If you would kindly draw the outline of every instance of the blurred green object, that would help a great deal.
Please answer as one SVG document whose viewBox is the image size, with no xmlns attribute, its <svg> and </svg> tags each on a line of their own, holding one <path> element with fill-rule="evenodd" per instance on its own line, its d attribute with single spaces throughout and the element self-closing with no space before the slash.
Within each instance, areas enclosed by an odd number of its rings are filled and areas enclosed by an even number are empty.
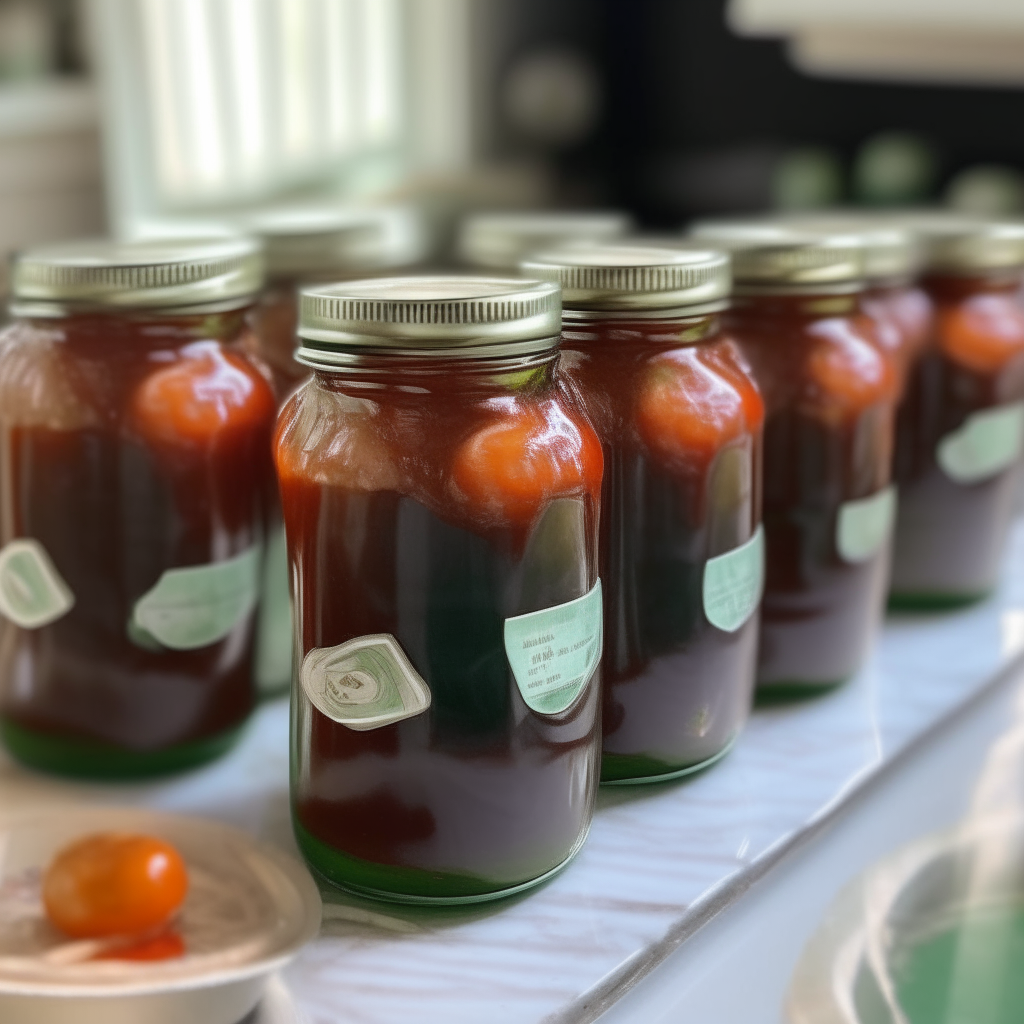
<svg viewBox="0 0 1024 1024">
<path fill-rule="evenodd" d="M 842 200 L 844 187 L 842 162 L 835 151 L 824 147 L 806 146 L 792 149 L 783 154 L 773 174 L 771 189 L 773 207 L 782 210 L 798 210 L 823 208 L 835 205 Z"/>
<path fill-rule="evenodd" d="M 862 144 L 856 156 L 852 170 L 852 188 L 854 199 L 867 205 L 888 206 L 917 204 L 931 197 L 938 173 L 938 158 L 929 140 L 912 133 L 891 131 L 872 136 Z"/>
<path fill-rule="evenodd" d="M 1005 165 L 987 164 L 973 166 L 957 173 L 950 182 L 945 193 L 946 205 L 958 211 L 981 216 L 1000 216 L 1024 212 L 1024 174 L 1014 168 Z"/>
<path fill-rule="evenodd" d="M 910 1024 L 1018 1024 L 1024 1017 L 1024 909 L 1016 905 L 968 911 L 945 926 L 925 933 L 894 960 L 893 971 L 898 1001 Z"/>
</svg>

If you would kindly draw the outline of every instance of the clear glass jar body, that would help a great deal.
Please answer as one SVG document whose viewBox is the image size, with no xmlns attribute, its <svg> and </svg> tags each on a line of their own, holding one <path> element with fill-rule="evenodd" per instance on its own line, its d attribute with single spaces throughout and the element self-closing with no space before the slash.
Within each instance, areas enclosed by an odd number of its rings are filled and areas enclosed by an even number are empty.
<svg viewBox="0 0 1024 1024">
<path fill-rule="evenodd" d="M 315 871 L 337 885 L 393 901 L 460 902 L 493 898 L 537 882 L 574 855 L 588 831 L 600 772 L 600 591 L 597 572 L 597 533 L 602 463 L 600 444 L 572 396 L 553 375 L 556 356 L 551 352 L 514 361 L 360 354 L 357 365 L 335 372 L 320 371 L 289 400 L 279 420 L 275 447 L 291 564 L 299 677 L 292 690 L 292 808 L 298 843 Z M 357 722 L 348 697 L 327 694 L 332 684 L 319 665 L 344 659 L 363 643 L 384 644 L 376 650 L 407 682 L 404 717 Z M 510 634 L 522 616 L 571 603 L 592 613 L 589 635 L 556 623 L 525 642 L 543 691 L 547 664 L 562 666 L 563 648 L 593 653 L 589 669 L 546 704 L 531 696 L 520 659 L 513 664 Z M 377 692 L 383 670 L 373 669 L 365 692 Z"/>
<path fill-rule="evenodd" d="M 270 444 L 275 405 L 269 384 L 238 349 L 244 311 L 207 315 L 81 314 L 13 323 L 0 340 L 0 542 L 3 552 L 22 552 L 0 571 L 6 602 L 0 658 L 0 722 L 6 742 L 17 758 L 44 769 L 89 776 L 135 776 L 173 770 L 209 759 L 228 747 L 254 705 L 251 678 L 253 620 L 267 497 L 273 483 Z"/>
<path fill-rule="evenodd" d="M 898 374 L 895 366 L 878 348 L 874 327 L 862 310 L 857 296 L 752 295 L 739 299 L 725 322 L 751 364 L 766 405 L 763 512 L 766 543 L 766 585 L 762 604 L 758 683 L 763 686 L 822 686 L 838 684 L 856 672 L 867 655 L 883 607 L 895 500 L 890 484 Z"/>
<path fill-rule="evenodd" d="M 738 347 L 720 333 L 718 315 L 656 320 L 598 318 L 566 322 L 563 332 L 563 367 L 578 389 L 603 446 L 605 471 L 602 493 L 600 564 L 605 611 L 603 747 L 602 782 L 638 782 L 678 775 L 707 763 L 726 751 L 746 721 L 753 690 L 757 647 L 757 606 L 763 574 L 763 546 L 760 535 L 762 401 Z M 711 585 L 723 571 L 729 574 L 728 593 Z"/>
<path fill-rule="evenodd" d="M 928 351 L 908 380 L 907 393 L 900 410 L 894 470 L 900 497 L 891 589 L 891 603 L 909 608 L 954 605 L 982 597 L 995 585 L 1012 518 L 1024 435 L 1024 312 L 1016 302 L 1018 275 L 931 277 L 924 282 L 936 306 L 934 332 Z"/>
</svg>

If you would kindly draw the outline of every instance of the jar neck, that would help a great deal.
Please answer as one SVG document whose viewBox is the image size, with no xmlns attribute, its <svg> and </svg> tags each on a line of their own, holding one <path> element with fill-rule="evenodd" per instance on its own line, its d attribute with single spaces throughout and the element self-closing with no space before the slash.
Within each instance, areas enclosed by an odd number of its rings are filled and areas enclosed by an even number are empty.
<svg viewBox="0 0 1024 1024">
<path fill-rule="evenodd" d="M 983 274 L 929 274 L 923 278 L 922 284 L 929 293 L 938 300 L 953 301 L 974 295 L 985 294 L 1012 294 L 1022 287 L 1022 268 L 1016 268 Z"/>
<path fill-rule="evenodd" d="M 773 294 L 768 293 L 741 295 L 734 297 L 732 311 L 735 316 L 782 317 L 812 319 L 840 316 L 852 316 L 860 312 L 864 292 L 859 291 L 845 294 Z"/>
<path fill-rule="evenodd" d="M 367 390 L 428 394 L 453 392 L 467 394 L 497 396 L 541 387 L 551 382 L 559 354 L 556 347 L 543 352 L 524 356 L 487 359 L 480 358 L 397 355 L 367 353 L 348 365 L 329 368 L 312 367 L 315 383 L 327 391 L 364 396 Z"/>
<path fill-rule="evenodd" d="M 718 339 L 721 333 L 721 314 L 716 312 L 687 316 L 679 315 L 663 319 L 646 318 L 630 319 L 625 317 L 605 318 L 598 314 L 585 320 L 575 318 L 563 320 L 562 342 L 564 346 L 582 349 L 608 344 L 646 346 L 661 348 L 673 348 L 712 342 Z"/>
<path fill-rule="evenodd" d="M 75 312 L 53 317 L 25 318 L 36 330 L 60 334 L 70 343 L 81 341 L 91 344 L 101 343 L 112 344 L 125 343 L 159 346 L 187 344 L 194 341 L 205 340 L 234 341 L 246 327 L 247 308 L 204 314 L 175 315 L 141 310 L 112 312 L 102 311 Z"/>
</svg>

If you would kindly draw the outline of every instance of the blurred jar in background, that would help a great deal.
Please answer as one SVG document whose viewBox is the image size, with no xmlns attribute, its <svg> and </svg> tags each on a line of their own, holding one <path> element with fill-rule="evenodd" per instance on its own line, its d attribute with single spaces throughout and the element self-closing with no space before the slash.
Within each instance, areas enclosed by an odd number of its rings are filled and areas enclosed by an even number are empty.
<svg viewBox="0 0 1024 1024">
<path fill-rule="evenodd" d="M 254 311 L 255 332 L 252 336 L 259 354 L 271 369 L 279 399 L 283 402 L 291 391 L 308 376 L 308 369 L 295 362 L 298 289 L 302 284 L 373 277 L 407 268 L 422 256 L 422 238 L 414 211 L 399 207 L 376 207 L 358 208 L 336 205 L 271 207 L 237 218 L 237 227 L 263 241 L 267 280 Z"/>
<path fill-rule="evenodd" d="M 891 222 L 893 218 L 884 214 L 871 215 L 839 210 L 793 214 L 777 219 L 780 223 L 824 235 L 856 234 L 863 244 L 866 282 L 861 298 L 862 308 L 875 323 L 877 342 L 891 358 L 899 371 L 902 391 L 905 382 L 930 342 L 934 312 L 932 300 L 919 281 L 923 265 L 923 245 L 917 234 L 908 226 Z"/>
<path fill-rule="evenodd" d="M 554 374 L 560 323 L 560 291 L 552 284 L 509 279 L 432 276 L 330 285 L 303 290 L 300 316 L 301 360 L 314 375 L 286 404 L 278 424 L 275 451 L 287 530 L 299 644 L 292 722 L 292 797 L 296 838 L 311 866 L 335 884 L 379 897 L 414 902 L 490 899 L 529 886 L 561 866 L 579 848 L 589 828 L 599 775 L 601 608 L 597 555 L 602 447 L 574 398 Z"/>
<path fill-rule="evenodd" d="M 898 606 L 920 607 L 953 605 L 984 596 L 996 583 L 1012 516 L 1024 442 L 1024 312 L 1016 299 L 1024 263 L 1024 225 L 971 220 L 956 216 L 908 214 L 909 223 L 922 234 L 926 248 L 925 286 L 936 307 L 934 334 L 927 354 L 910 377 L 900 416 L 894 471 L 900 496 L 890 600 Z"/>
<path fill-rule="evenodd" d="M 764 525 L 766 540 L 766 582 L 762 608 L 758 680 L 760 685 L 805 687 L 837 684 L 854 674 L 866 658 L 884 604 L 895 496 L 890 480 L 898 374 L 895 364 L 878 348 L 874 325 L 860 304 L 865 284 L 864 243 L 855 235 L 830 235 L 762 223 L 704 222 L 693 233 L 701 242 L 725 247 L 733 254 L 734 303 L 724 322 L 751 363 L 766 405 L 764 453 Z"/>
<path fill-rule="evenodd" d="M 589 211 L 553 211 L 479 213 L 465 218 L 460 227 L 457 242 L 458 256 L 465 265 L 482 270 L 517 273 L 520 263 L 534 252 L 579 242 L 601 243 L 623 237 L 633 224 L 628 214 L 613 210 Z"/>
<path fill-rule="evenodd" d="M 295 361 L 298 294 L 302 284 L 374 276 L 408 266 L 421 256 L 421 231 L 413 210 L 400 207 L 356 208 L 338 205 L 269 207 L 237 219 L 237 225 L 263 242 L 267 280 L 252 314 L 253 331 L 247 335 L 252 351 L 270 370 L 279 401 L 283 403 L 292 391 L 308 377 L 309 369 Z M 254 673 L 258 692 L 267 698 L 285 693 L 291 685 L 293 669 L 293 631 L 285 534 L 277 502 L 272 507 L 263 577 Z"/>
<path fill-rule="evenodd" d="M 14 322 L 0 340 L 0 606 L 4 620 L 0 656 L 0 730 L 12 754 L 30 765 L 76 776 L 137 776 L 179 769 L 208 760 L 228 748 L 252 709 L 251 659 L 266 504 L 272 484 L 270 437 L 276 408 L 272 389 L 238 346 L 262 274 L 258 245 L 248 239 L 126 244 L 97 241 L 44 247 L 22 254 L 13 269 Z"/>
<path fill-rule="evenodd" d="M 722 252 L 608 243 L 540 253 L 520 265 L 524 276 L 557 281 L 563 288 L 562 367 L 578 389 L 604 448 L 600 558 L 605 613 L 603 782 L 645 782 L 680 775 L 709 763 L 727 750 L 747 718 L 754 684 L 757 648 L 757 610 L 764 578 L 764 546 L 760 520 L 762 401 L 737 345 L 721 333 L 720 315 L 730 290 L 729 258 Z"/>
</svg>

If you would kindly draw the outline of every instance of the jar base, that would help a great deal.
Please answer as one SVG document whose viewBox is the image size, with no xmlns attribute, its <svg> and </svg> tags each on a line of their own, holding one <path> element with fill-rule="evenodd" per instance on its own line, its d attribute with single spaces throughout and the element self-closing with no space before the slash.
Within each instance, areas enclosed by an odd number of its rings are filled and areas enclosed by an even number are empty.
<svg viewBox="0 0 1024 1024">
<path fill-rule="evenodd" d="M 755 705 L 760 706 L 811 699 L 830 693 L 845 684 L 853 676 L 847 676 L 833 681 L 817 681 L 783 680 L 757 684 L 754 697 Z"/>
<path fill-rule="evenodd" d="M 100 742 L 53 736 L 31 730 L 0 719 L 0 741 L 15 759 L 26 766 L 46 773 L 82 779 L 107 780 L 132 780 L 173 774 L 195 768 L 219 758 L 234 746 L 244 732 L 244 724 L 213 736 L 155 751 L 140 751 L 128 750 Z"/>
<path fill-rule="evenodd" d="M 898 611 L 934 611 L 953 610 L 975 604 L 987 598 L 992 592 L 991 588 L 976 593 L 937 593 L 891 592 L 888 597 L 888 609 Z"/>
<path fill-rule="evenodd" d="M 450 906 L 475 904 L 504 899 L 536 887 L 557 875 L 573 860 L 585 841 L 589 828 L 581 835 L 567 857 L 554 867 L 533 879 L 507 887 L 494 889 L 494 884 L 479 876 L 429 871 L 409 867 L 379 865 L 339 852 L 315 837 L 299 823 L 293 811 L 293 828 L 297 843 L 307 864 L 317 879 L 328 886 L 359 896 L 396 904 L 428 906 Z M 388 877 L 409 889 L 418 888 L 420 892 L 401 892 L 380 887 Z M 362 876 L 362 881 L 353 881 L 353 876 Z"/>
<path fill-rule="evenodd" d="M 654 784 L 680 778 L 703 771 L 716 763 L 728 754 L 736 742 L 739 734 L 735 733 L 730 739 L 717 753 L 702 761 L 682 767 L 673 768 L 658 760 L 640 755 L 628 755 L 606 754 L 602 756 L 601 786 L 621 786 Z"/>
</svg>

